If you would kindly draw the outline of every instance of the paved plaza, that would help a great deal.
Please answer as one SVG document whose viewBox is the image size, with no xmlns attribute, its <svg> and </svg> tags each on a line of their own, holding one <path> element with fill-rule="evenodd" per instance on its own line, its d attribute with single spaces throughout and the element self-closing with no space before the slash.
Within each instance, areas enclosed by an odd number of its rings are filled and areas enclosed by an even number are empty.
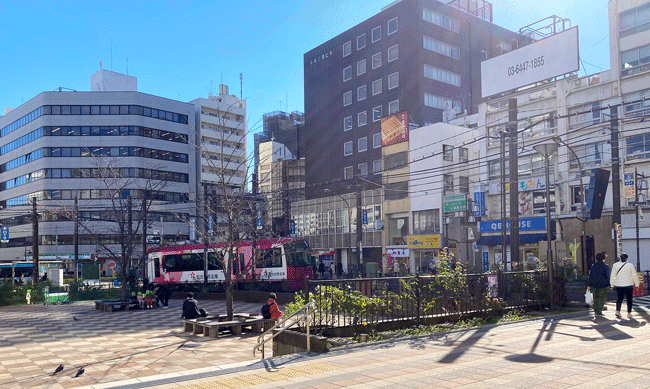
<svg viewBox="0 0 650 389">
<path fill-rule="evenodd" d="M 486 388 L 650 388 L 650 297 L 636 298 L 637 307 L 632 319 L 615 319 L 613 304 L 609 302 L 605 317 L 595 320 L 585 312 L 551 316 L 527 321 L 379 344 L 348 350 L 338 350 L 322 355 L 293 355 L 264 360 L 254 359 L 251 352 L 257 335 L 229 336 L 217 339 L 183 333 L 178 319 L 181 301 L 173 301 L 169 310 L 109 313 L 96 311 L 91 303 L 77 303 L 65 306 L 0 307 L 0 387 L 5 388 L 175 388 L 199 389 L 216 388 L 373 388 L 377 387 Z M 260 304 L 236 303 L 236 311 L 256 313 Z M 222 312 L 224 303 L 220 301 L 202 303 L 210 312 Z M 85 367 L 85 374 L 78 378 L 72 378 L 80 365 Z M 50 375 L 61 362 L 65 370 L 56 376 Z"/>
</svg>

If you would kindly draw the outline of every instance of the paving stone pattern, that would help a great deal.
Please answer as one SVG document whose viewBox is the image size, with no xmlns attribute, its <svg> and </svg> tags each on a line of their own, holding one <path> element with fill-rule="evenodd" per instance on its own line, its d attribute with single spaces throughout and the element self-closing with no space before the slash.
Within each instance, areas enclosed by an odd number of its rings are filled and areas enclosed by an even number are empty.
<svg viewBox="0 0 650 389">
<path fill-rule="evenodd" d="M 170 373 L 177 373 L 200 368 L 209 368 L 253 359 L 252 350 L 259 334 L 245 333 L 238 336 L 227 336 L 217 339 L 182 332 L 182 325 L 180 319 L 182 300 L 171 300 L 169 309 L 159 309 L 125 312 L 101 312 L 94 309 L 94 302 L 82 302 L 60 305 L 37 305 L 17 307 L 0 307 L 0 389 L 27 388 L 70 388 Z M 200 301 L 200 306 L 210 313 L 225 313 L 225 301 Z M 235 312 L 258 314 L 263 301 L 258 304 L 235 302 Z M 51 375 L 59 364 L 64 364 L 64 370 L 55 376 Z M 85 366 L 85 373 L 77 378 L 72 378 L 81 366 Z"/>
</svg>

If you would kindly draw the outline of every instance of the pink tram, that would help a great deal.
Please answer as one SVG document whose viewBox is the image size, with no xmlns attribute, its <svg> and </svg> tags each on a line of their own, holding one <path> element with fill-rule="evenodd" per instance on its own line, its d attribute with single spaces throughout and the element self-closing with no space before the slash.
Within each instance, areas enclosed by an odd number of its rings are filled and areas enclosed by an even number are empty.
<svg viewBox="0 0 650 389">
<path fill-rule="evenodd" d="M 252 273 L 254 268 L 256 281 L 272 284 L 266 287 L 273 290 L 298 290 L 303 288 L 305 276 L 313 280 L 313 265 L 308 244 L 305 240 L 298 238 L 277 238 L 257 240 L 254 247 L 252 241 L 240 241 L 235 243 L 233 250 L 235 257 L 233 263 L 232 279 L 247 282 L 253 281 Z M 149 249 L 148 258 L 146 272 L 149 281 L 171 285 L 192 284 L 204 283 L 204 244 L 193 244 L 188 245 L 165 246 Z M 229 254 L 227 245 L 223 243 L 210 245 L 208 251 L 208 283 L 219 283 L 225 280 L 223 267 Z M 255 258 L 255 262 L 253 267 L 253 250 Z"/>
</svg>

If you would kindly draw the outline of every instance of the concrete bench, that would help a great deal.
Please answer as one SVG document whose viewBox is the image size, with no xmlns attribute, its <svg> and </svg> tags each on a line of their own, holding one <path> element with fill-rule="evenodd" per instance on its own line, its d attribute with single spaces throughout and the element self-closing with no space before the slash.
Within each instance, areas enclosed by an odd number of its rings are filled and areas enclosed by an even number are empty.
<svg viewBox="0 0 650 389">
<path fill-rule="evenodd" d="M 137 303 L 133 303 L 129 301 L 95 301 L 95 305 L 96 309 L 107 312 L 113 312 L 119 310 L 128 310 L 132 307 L 139 305 Z"/>
<path fill-rule="evenodd" d="M 252 332 L 264 332 L 272 327 L 276 324 L 276 320 L 272 319 L 265 319 L 260 316 L 253 316 L 248 319 L 243 321 L 242 326 L 243 328 L 250 327 Z"/>
<path fill-rule="evenodd" d="M 234 320 L 232 321 L 213 321 L 205 322 L 201 323 L 204 335 L 214 338 L 218 338 L 220 329 L 225 328 L 230 328 L 232 335 L 241 335 L 242 331 L 243 322 L 238 320 Z M 196 326 L 194 327 L 194 333 L 198 333 Z"/>
</svg>

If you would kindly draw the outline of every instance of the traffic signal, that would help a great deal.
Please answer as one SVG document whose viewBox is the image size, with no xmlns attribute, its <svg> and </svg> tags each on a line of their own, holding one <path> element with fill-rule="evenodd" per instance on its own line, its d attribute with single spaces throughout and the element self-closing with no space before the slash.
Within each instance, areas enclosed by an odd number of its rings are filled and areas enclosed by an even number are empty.
<svg viewBox="0 0 650 389">
<path fill-rule="evenodd" d="M 589 173 L 591 177 L 587 193 L 586 216 L 587 219 L 600 219 L 604 203 L 610 175 L 610 171 L 604 169 L 598 168 L 593 170 Z"/>
</svg>

